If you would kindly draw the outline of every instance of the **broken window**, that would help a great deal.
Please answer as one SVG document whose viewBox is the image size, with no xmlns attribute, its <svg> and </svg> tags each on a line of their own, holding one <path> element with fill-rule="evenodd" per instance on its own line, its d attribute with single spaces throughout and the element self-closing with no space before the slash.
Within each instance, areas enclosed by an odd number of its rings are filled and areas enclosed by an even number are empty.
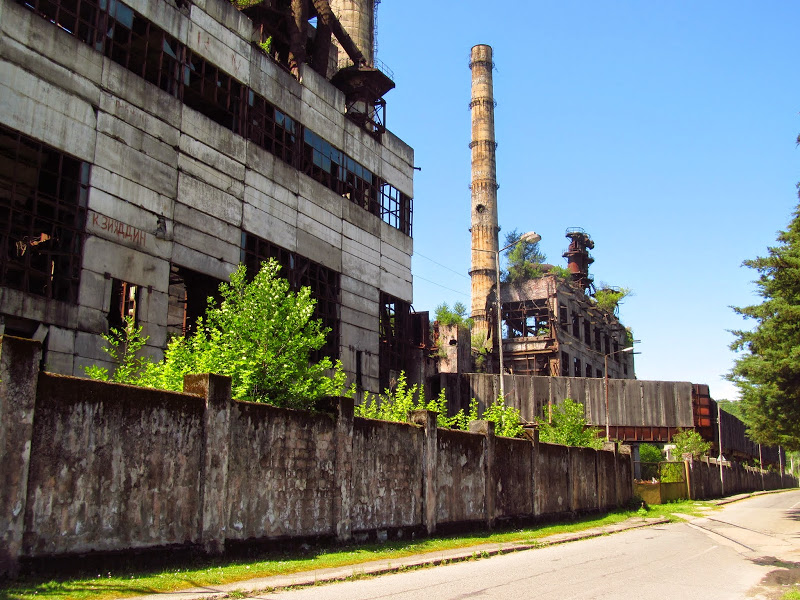
<svg viewBox="0 0 800 600">
<path fill-rule="evenodd" d="M 591 347 L 592 342 L 591 329 L 591 325 L 589 319 L 584 319 L 584 341 L 587 346 Z"/>
<path fill-rule="evenodd" d="M 616 339 L 613 342 L 613 352 L 614 360 L 617 362 L 621 361 L 620 360 L 619 349 L 619 345 Z"/>
<path fill-rule="evenodd" d="M 339 174 L 339 193 L 346 198 L 374 215 L 379 215 L 378 196 L 378 184 L 376 176 L 360 164 L 344 154 L 343 164 Z"/>
<path fill-rule="evenodd" d="M 221 281 L 211 276 L 175 265 L 171 265 L 170 272 L 168 300 L 168 315 L 167 330 L 169 335 L 186 337 L 194 332 L 198 318 L 205 315 L 209 297 L 219 300 L 219 286 Z"/>
<path fill-rule="evenodd" d="M 246 267 L 250 276 L 254 276 L 260 268 L 262 262 L 274 258 L 281 267 L 279 275 L 287 279 L 292 290 L 296 291 L 303 287 L 309 287 L 316 302 L 313 318 L 321 320 L 323 327 L 330 329 L 323 347 L 312 354 L 312 360 L 318 360 L 325 356 L 337 358 L 339 354 L 340 320 L 339 316 L 340 294 L 340 277 L 339 273 L 251 234 L 242 233 L 242 261 Z"/>
<path fill-rule="evenodd" d="M 559 320 L 561 331 L 568 332 L 569 323 L 567 306 L 563 304 L 559 304 Z"/>
<path fill-rule="evenodd" d="M 604 354 L 608 354 L 610 351 L 611 346 L 610 343 L 610 338 L 608 334 L 605 334 L 604 337 L 604 351 L 603 349 Z"/>
<path fill-rule="evenodd" d="M 594 327 L 594 349 L 599 352 L 602 352 L 602 345 L 601 332 L 599 327 Z"/>
<path fill-rule="evenodd" d="M 125 328 L 125 320 L 132 317 L 134 326 L 138 326 L 139 321 L 138 308 L 140 297 L 140 286 L 118 279 L 112 279 L 111 298 L 107 318 L 109 329 L 117 329 L 121 330 Z"/>
<path fill-rule="evenodd" d="M 503 306 L 503 315 L 506 338 L 550 337 L 550 313 L 546 299 L 541 299 L 505 304 Z"/>
<path fill-rule="evenodd" d="M 0 284 L 25 292 L 72 303 L 77 302 L 86 214 L 90 165 L 10 129 L 0 126 Z"/>
<path fill-rule="evenodd" d="M 388 183 L 382 182 L 380 190 L 380 201 L 381 219 L 393 227 L 411 236 L 411 215 L 412 213 L 411 198 L 398 190 Z"/>
<path fill-rule="evenodd" d="M 174 96 L 178 96 L 180 87 L 180 66 L 183 47 L 177 40 L 117 0 L 100 0 L 100 6 L 104 11 L 108 7 L 105 45 L 103 49 L 103 40 L 98 40 L 96 49 L 106 54 L 110 59 Z"/>
<path fill-rule="evenodd" d="M 94 45 L 98 34 L 98 29 L 102 30 L 102 23 L 98 23 L 98 18 L 100 14 L 100 8 L 95 0 L 18 0 L 19 3 L 31 9 L 50 22 L 89 45 Z"/>
<path fill-rule="evenodd" d="M 185 47 L 185 57 L 182 68 L 182 83 L 183 103 L 203 114 L 220 125 L 236 133 L 241 133 L 240 117 L 242 112 L 243 90 L 242 84 L 213 64 Z"/>
<path fill-rule="evenodd" d="M 252 90 L 248 90 L 247 129 L 244 133 L 246 137 L 288 164 L 293 165 L 297 154 L 298 133 L 300 128 L 294 120 L 277 109 L 263 97 L 257 94 Z"/>
<path fill-rule="evenodd" d="M 580 339 L 580 319 L 578 313 L 573 311 L 571 316 L 572 324 L 572 335 L 576 338 Z"/>
<path fill-rule="evenodd" d="M 561 351 L 561 376 L 569 376 L 570 372 L 570 357 L 568 353 Z"/>
<path fill-rule="evenodd" d="M 578 358 L 577 357 L 573 359 L 573 365 L 574 367 L 573 372 L 575 377 L 581 377 L 582 375 L 582 361 Z"/>
<path fill-rule="evenodd" d="M 586 364 L 585 369 L 585 375 L 587 378 L 591 378 L 592 376 L 592 367 L 590 364 Z"/>
<path fill-rule="evenodd" d="M 410 304 L 385 293 L 381 292 L 379 310 L 379 337 L 380 351 L 379 362 L 380 384 L 381 390 L 390 387 L 401 371 L 407 371 L 410 354 Z"/>
</svg>

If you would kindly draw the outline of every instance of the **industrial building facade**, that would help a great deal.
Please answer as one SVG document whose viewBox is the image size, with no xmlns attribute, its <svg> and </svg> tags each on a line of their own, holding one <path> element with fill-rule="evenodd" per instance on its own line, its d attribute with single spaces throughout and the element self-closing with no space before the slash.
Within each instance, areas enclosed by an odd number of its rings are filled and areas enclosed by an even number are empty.
<svg viewBox="0 0 800 600">
<path fill-rule="evenodd" d="M 205 308 L 206 300 L 242 261 L 252 270 L 264 259 L 275 258 L 293 286 L 309 286 L 318 302 L 316 314 L 331 331 L 324 353 L 340 360 L 351 381 L 368 391 L 377 391 L 402 364 L 404 336 L 398 326 L 406 320 L 412 298 L 411 253 L 413 150 L 371 118 L 352 118 L 359 105 L 350 79 L 337 86 L 308 63 L 295 64 L 295 74 L 258 45 L 265 29 L 225 0 L 128 0 L 0 0 L 0 287 L 0 332 L 43 340 L 45 368 L 58 373 L 81 375 L 89 364 L 107 365 L 101 335 L 132 315 L 148 337 L 147 353 L 159 358 L 169 336 L 185 334 Z M 328 44 L 325 65 L 336 65 L 336 47 Z M 361 115 L 375 116 L 378 110 L 361 104 Z M 363 71 L 375 74 L 366 60 Z"/>
</svg>

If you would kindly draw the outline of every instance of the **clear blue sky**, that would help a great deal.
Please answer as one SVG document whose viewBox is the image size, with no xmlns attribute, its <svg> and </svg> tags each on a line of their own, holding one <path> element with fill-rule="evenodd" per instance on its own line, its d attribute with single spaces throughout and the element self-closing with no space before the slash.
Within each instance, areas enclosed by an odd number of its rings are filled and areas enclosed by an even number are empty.
<svg viewBox="0 0 800 600">
<path fill-rule="evenodd" d="M 596 282 L 631 288 L 635 294 L 621 305 L 621 319 L 641 342 L 636 360 L 637 378 L 708 383 L 714 398 L 736 398 L 735 389 L 721 378 L 732 367 L 731 329 L 751 327 L 728 307 L 756 303 L 753 270 L 741 267 L 742 260 L 764 254 L 789 221 L 797 201 L 795 184 L 800 178 L 795 140 L 800 130 L 800 84 L 797 41 L 800 3 L 793 1 L 620 2 L 568 1 L 497 3 L 382 0 L 378 14 L 378 57 L 394 71 L 397 88 L 387 95 L 387 126 L 415 149 L 417 167 L 414 189 L 414 309 L 431 311 L 441 302 L 469 304 L 470 94 L 469 49 L 477 43 L 492 45 L 495 58 L 496 128 L 501 236 L 512 229 L 538 231 L 549 262 L 564 265 L 565 228 L 582 226 L 595 240 L 593 273 Z"/>
</svg>

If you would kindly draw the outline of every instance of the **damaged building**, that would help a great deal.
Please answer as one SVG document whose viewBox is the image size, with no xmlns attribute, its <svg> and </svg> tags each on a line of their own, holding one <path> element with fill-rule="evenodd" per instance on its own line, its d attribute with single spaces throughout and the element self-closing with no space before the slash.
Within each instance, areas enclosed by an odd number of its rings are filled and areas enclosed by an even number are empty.
<svg viewBox="0 0 800 600">
<path fill-rule="evenodd" d="M 350 380 L 369 392 L 385 386 L 391 372 L 402 369 L 411 292 L 413 150 L 385 128 L 385 94 L 394 86 L 389 70 L 376 68 L 374 57 L 374 2 L 343 0 L 247 1 L 238 6 L 224 0 L 0 0 L 0 236 L 0 333 L 43 340 L 45 369 L 82 376 L 87 365 L 107 365 L 101 336 L 130 316 L 143 328 L 150 356 L 160 357 L 170 335 L 186 335 L 219 285 L 243 261 L 252 271 L 264 259 L 275 258 L 293 287 L 309 286 L 317 300 L 316 314 L 331 331 L 324 353 L 341 360 Z"/>
<path fill-rule="evenodd" d="M 570 276 L 566 278 L 554 271 L 550 265 L 541 265 L 545 273 L 540 277 L 518 282 L 501 284 L 501 307 L 503 339 L 504 371 L 521 375 L 581 377 L 604 377 L 607 362 L 608 377 L 614 379 L 635 379 L 632 352 L 622 351 L 631 344 L 627 332 L 613 313 L 600 307 L 590 295 L 592 280 L 588 272 L 588 266 L 593 261 L 588 251 L 595 246 L 589 235 L 580 228 L 570 228 L 566 234 L 571 243 L 564 255 L 568 260 Z"/>
</svg>

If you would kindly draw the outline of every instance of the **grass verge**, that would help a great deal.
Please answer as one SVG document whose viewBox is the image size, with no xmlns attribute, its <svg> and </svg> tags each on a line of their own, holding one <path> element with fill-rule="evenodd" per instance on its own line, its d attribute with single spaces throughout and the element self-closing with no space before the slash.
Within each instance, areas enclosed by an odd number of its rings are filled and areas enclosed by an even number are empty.
<svg viewBox="0 0 800 600">
<path fill-rule="evenodd" d="M 74 575 L 68 578 L 51 578 L 45 579 L 30 577 L 0 583 L 0 600 L 18 600 L 34 598 L 45 600 L 106 600 L 147 594 L 173 592 L 194 587 L 222 585 L 255 578 L 289 574 L 312 570 L 355 565 L 377 560 L 396 559 L 414 555 L 475 546 L 480 544 L 514 542 L 533 543 L 554 534 L 580 531 L 621 522 L 633 517 L 663 517 L 675 521 L 681 520 L 680 514 L 700 516 L 712 507 L 712 503 L 693 501 L 682 501 L 668 504 L 652 506 L 646 511 L 616 511 L 606 515 L 518 530 L 477 533 L 457 536 L 435 537 L 413 540 L 397 540 L 376 544 L 310 549 L 306 552 L 287 554 L 271 553 L 254 559 L 238 560 L 208 558 L 189 561 L 179 567 L 157 570 L 134 570 Z"/>
</svg>

